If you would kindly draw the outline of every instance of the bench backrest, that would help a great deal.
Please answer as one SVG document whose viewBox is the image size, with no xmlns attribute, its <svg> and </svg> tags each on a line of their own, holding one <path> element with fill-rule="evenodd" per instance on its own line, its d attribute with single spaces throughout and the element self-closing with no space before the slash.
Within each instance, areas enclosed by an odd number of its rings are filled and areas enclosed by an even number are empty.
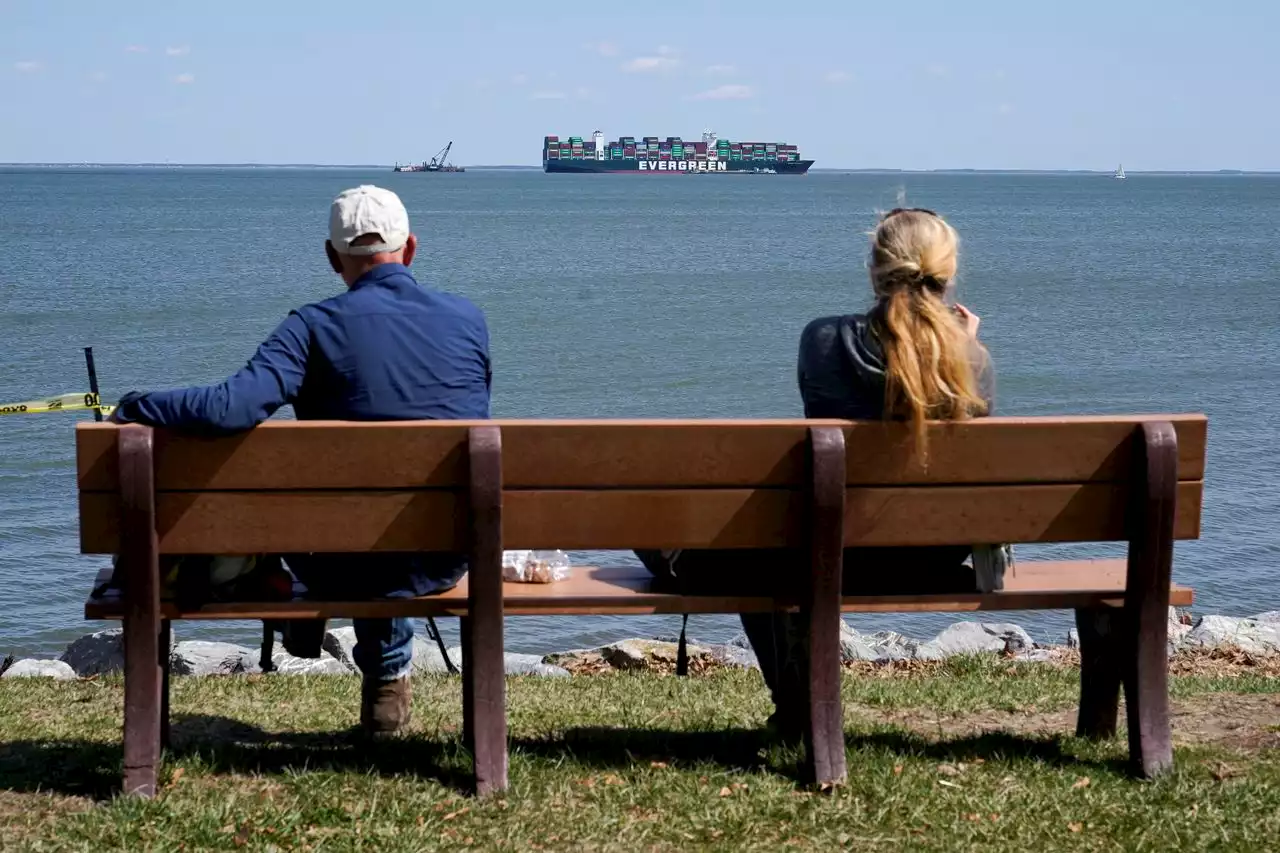
<svg viewBox="0 0 1280 853">
<path fill-rule="evenodd" d="M 503 547 L 514 548 L 607 549 L 802 545 L 808 541 L 809 428 L 838 426 L 845 438 L 845 545 L 854 546 L 1127 540 L 1126 514 L 1142 457 L 1142 423 L 1169 422 L 1177 436 L 1175 538 L 1198 538 L 1207 424 L 1203 415 L 988 419 L 929 425 L 927 462 L 913 452 L 908 430 L 900 424 L 821 421 L 523 421 L 381 423 L 273 421 L 245 434 L 213 439 L 156 431 L 154 442 L 154 477 L 160 553 L 223 553 L 466 550 L 470 542 L 468 437 L 471 426 L 498 427 L 501 437 Z M 76 433 L 82 547 L 85 553 L 119 552 L 121 507 L 117 426 L 81 423 Z"/>
<path fill-rule="evenodd" d="M 903 425 L 833 421 L 435 421 L 431 423 L 353 423 L 277 421 L 234 437 L 202 438 L 163 431 L 155 434 L 155 491 L 160 553 L 241 553 L 319 551 L 411 551 L 468 548 L 468 433 L 471 427 L 498 427 L 502 439 L 503 547 L 571 549 L 798 546 L 808 541 L 809 427 L 834 424 L 845 433 L 845 542 L 849 547 L 992 542 L 1097 542 L 1129 538 L 1126 515 L 1142 450 L 1143 421 L 1170 422 L 1178 439 L 1175 538 L 1198 538 L 1207 423 L 1203 415 L 1000 419 L 929 425 L 927 461 L 919 458 Z M 82 552 L 116 553 L 120 547 L 120 476 L 114 424 L 81 424 L 76 431 Z"/>
</svg>

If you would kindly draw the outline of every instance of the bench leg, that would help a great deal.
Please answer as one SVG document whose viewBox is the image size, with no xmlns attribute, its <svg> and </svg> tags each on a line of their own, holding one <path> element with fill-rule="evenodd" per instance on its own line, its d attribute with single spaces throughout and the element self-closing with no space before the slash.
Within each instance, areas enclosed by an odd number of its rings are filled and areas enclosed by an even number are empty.
<svg viewBox="0 0 1280 853">
<path fill-rule="evenodd" d="M 463 719 L 464 741 L 474 757 L 477 794 L 481 796 L 505 790 L 507 786 L 507 755 L 505 705 L 505 678 L 502 639 L 502 615 L 500 609 L 497 614 L 477 614 L 462 620 L 461 628 L 463 651 Z"/>
<path fill-rule="evenodd" d="M 1079 737 L 1091 739 L 1105 739 L 1113 737 L 1117 730 L 1118 708 L 1124 660 L 1128 653 L 1129 637 L 1122 627 L 1124 613 L 1114 608 L 1076 609 L 1076 622 L 1080 645 L 1080 705 L 1076 732 Z"/>
<path fill-rule="evenodd" d="M 1124 680 L 1131 762 L 1136 773 L 1150 779 L 1173 766 L 1168 683 L 1168 611 L 1171 579 L 1178 457 L 1176 432 L 1169 423 L 1144 423 L 1139 436 L 1142 450 L 1134 481 L 1125 605 L 1126 626 L 1133 640 L 1130 653 L 1126 657 Z"/>
<path fill-rule="evenodd" d="M 471 654 L 470 645 L 471 627 L 469 617 L 460 617 L 460 635 L 461 657 L 459 664 L 462 673 L 463 685 L 463 742 L 466 749 L 474 754 L 474 719 L 473 698 L 474 692 L 470 684 Z"/>
<path fill-rule="evenodd" d="M 465 661 L 463 671 L 464 710 L 464 735 L 470 744 L 474 760 L 477 795 L 482 796 L 505 790 L 508 784 L 507 732 L 505 714 L 505 689 L 502 557 L 502 487 L 501 432 L 497 426 L 472 427 L 469 434 L 471 550 L 469 565 L 469 614 L 462 627 Z"/>
<path fill-rule="evenodd" d="M 808 692 L 807 773 L 813 782 L 822 787 L 843 783 L 847 775 L 841 697 L 840 614 L 846 469 L 843 431 L 839 428 L 822 427 L 810 429 L 811 470 L 810 523 L 810 555 L 811 563 L 809 599 L 806 605 L 809 615 L 809 644 Z"/>
<path fill-rule="evenodd" d="M 122 506 L 121 529 L 121 560 L 125 569 L 123 632 L 125 665 L 124 752 L 124 794 L 150 798 L 155 795 L 162 736 L 161 716 L 162 710 L 161 621 L 159 603 L 159 567 L 156 528 L 153 463 L 153 435 L 150 428 L 131 426 L 120 430 L 117 438 Z"/>
<path fill-rule="evenodd" d="M 171 621 L 167 619 L 162 619 L 160 624 L 159 653 L 161 672 L 161 710 L 160 744 L 162 749 L 168 749 L 170 745 L 170 653 L 172 646 L 172 632 Z"/>
<path fill-rule="evenodd" d="M 1134 647 L 1124 679 L 1131 764 L 1137 774 L 1145 778 L 1153 778 L 1171 767 L 1173 762 L 1168 677 L 1167 603 L 1158 619 L 1139 619 L 1136 627 Z"/>
<path fill-rule="evenodd" d="M 124 623 L 125 667 L 124 748 L 124 794 L 151 798 L 155 793 L 162 738 L 162 675 L 158 660 L 160 634 L 158 624 L 144 619 L 130 619 L 126 616 Z"/>
</svg>

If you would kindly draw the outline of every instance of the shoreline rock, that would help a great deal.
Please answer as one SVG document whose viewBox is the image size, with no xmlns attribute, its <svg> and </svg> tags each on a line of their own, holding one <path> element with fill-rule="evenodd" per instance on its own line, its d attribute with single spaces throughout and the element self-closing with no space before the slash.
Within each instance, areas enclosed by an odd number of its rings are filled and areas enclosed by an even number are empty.
<svg viewBox="0 0 1280 853">
<path fill-rule="evenodd" d="M 1037 662 L 1056 660 L 1064 650 L 1079 649 L 1079 634 L 1071 627 L 1063 643 L 1037 643 L 1025 629 L 1014 623 L 967 621 L 954 622 L 930 639 L 916 639 L 890 630 L 863 634 L 841 620 L 841 662 L 884 664 L 902 661 L 937 661 L 960 655 L 999 653 L 1016 661 Z M 629 638 L 592 649 L 575 649 L 547 654 L 505 653 L 504 670 L 509 675 L 556 677 L 595 672 L 674 672 L 678 645 L 671 636 L 653 639 Z M 1280 609 L 1245 618 L 1206 614 L 1193 620 L 1187 612 L 1169 608 L 1169 656 L 1181 651 L 1236 650 L 1255 656 L 1280 655 Z M 65 680 L 122 672 L 124 663 L 122 628 L 111 628 L 78 637 L 57 660 L 20 659 L 2 674 L 4 678 L 43 677 Z M 190 640 L 175 643 L 169 652 L 172 675 L 200 677 L 259 673 L 259 650 L 226 642 Z M 326 632 L 320 658 L 298 659 L 277 648 L 273 658 L 276 675 L 358 675 L 354 660 L 355 632 L 349 625 Z M 723 667 L 759 669 L 759 663 L 743 633 L 722 644 L 687 642 L 691 671 Z M 423 635 L 414 635 L 412 671 L 416 674 L 449 672 L 438 645 Z M 452 665 L 461 670 L 461 648 L 456 646 L 446 650 Z"/>
<path fill-rule="evenodd" d="M 1201 618 L 1181 639 L 1180 647 L 1216 649 L 1235 648 L 1251 654 L 1280 654 L 1280 619 L 1271 620 L 1277 615 L 1273 612 L 1249 618 L 1243 618 L 1208 615 Z"/>
<path fill-rule="evenodd" d="M 42 677 L 57 680 L 73 680 L 77 678 L 76 673 L 69 664 L 59 660 L 23 659 L 17 661 L 3 671 L 0 677 L 5 679 Z"/>
<path fill-rule="evenodd" d="M 83 636 L 72 642 L 60 657 L 59 660 L 69 665 L 79 678 L 124 671 L 123 641 L 123 628 L 111 628 Z"/>
</svg>

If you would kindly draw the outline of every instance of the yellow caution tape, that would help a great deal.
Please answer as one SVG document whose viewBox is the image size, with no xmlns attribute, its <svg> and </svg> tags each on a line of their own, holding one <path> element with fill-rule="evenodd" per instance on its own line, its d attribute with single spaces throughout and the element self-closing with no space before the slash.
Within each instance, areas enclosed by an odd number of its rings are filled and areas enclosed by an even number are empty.
<svg viewBox="0 0 1280 853">
<path fill-rule="evenodd" d="M 73 393 L 19 403 L 0 404 L 0 415 L 46 413 L 73 410 L 98 410 L 107 415 L 114 410 L 114 406 L 102 404 L 98 395 L 91 393 Z"/>
</svg>

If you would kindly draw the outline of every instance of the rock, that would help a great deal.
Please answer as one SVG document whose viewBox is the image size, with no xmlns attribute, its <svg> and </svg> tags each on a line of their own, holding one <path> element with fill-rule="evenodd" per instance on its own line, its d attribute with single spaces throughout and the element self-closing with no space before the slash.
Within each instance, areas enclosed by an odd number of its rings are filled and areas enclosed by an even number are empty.
<svg viewBox="0 0 1280 853">
<path fill-rule="evenodd" d="M 276 674 L 283 675 L 349 675 L 354 671 L 344 663 L 331 655 L 324 653 L 317 659 L 295 657 L 281 650 L 276 652 L 271 659 Z"/>
<path fill-rule="evenodd" d="M 656 665 L 675 664 L 677 659 L 677 643 L 651 640 L 629 639 L 605 647 L 600 650 L 603 659 L 616 669 L 627 671 L 635 671 L 651 669 Z M 689 644 L 686 651 L 690 658 L 701 655 L 709 655 L 709 648 Z"/>
<path fill-rule="evenodd" d="M 113 628 L 83 636 L 72 642 L 59 659 L 68 664 L 79 677 L 85 677 L 124 671 L 123 639 L 123 632 L 121 628 Z"/>
<path fill-rule="evenodd" d="M 989 652 L 1007 652 L 1013 654 L 1035 648 L 1034 642 L 1024 629 L 1012 623 L 989 623 L 959 622 L 951 625 L 933 639 L 920 645 L 915 652 L 915 658 L 921 660 L 940 660 L 951 656 Z"/>
<path fill-rule="evenodd" d="M 1236 648 L 1252 654 L 1269 654 L 1280 653 L 1280 623 L 1259 621 L 1255 619 L 1208 615 L 1200 618 L 1194 627 L 1181 639 L 1180 648 Z"/>
<path fill-rule="evenodd" d="M 1168 616 L 1168 653 L 1171 657 L 1182 645 L 1185 638 L 1192 629 L 1190 614 L 1180 611 L 1170 605 Z"/>
<path fill-rule="evenodd" d="M 259 671 L 259 652 L 229 643 L 198 641 L 185 641 L 175 644 L 170 654 L 170 666 L 172 675 L 200 676 L 241 674 Z"/>
<path fill-rule="evenodd" d="M 507 675 L 532 675 L 553 677 L 568 676 L 568 671 L 562 667 L 544 662 L 544 658 L 540 655 L 509 653 L 504 655 L 504 668 Z M 413 670 L 414 674 L 431 673 L 436 674 L 449 672 L 437 642 L 423 635 L 415 635 L 413 639 Z M 344 627 L 326 633 L 323 647 L 330 655 L 356 671 L 353 654 L 355 643 L 354 628 Z M 461 649 L 459 645 L 446 650 L 453 664 L 461 671 Z"/>
<path fill-rule="evenodd" d="M 504 655 L 504 670 L 507 675 L 525 675 L 551 677 L 561 677 L 570 675 L 567 669 L 557 666 L 543 663 L 541 656 L 530 654 L 508 653 Z"/>
<path fill-rule="evenodd" d="M 609 668 L 602 658 L 601 649 L 577 649 L 560 652 L 549 653 L 542 658 L 542 663 L 571 671 L 582 671 L 587 669 L 598 670 Z"/>
<path fill-rule="evenodd" d="M 652 649 L 662 647 L 664 655 L 670 662 L 674 662 L 676 658 L 675 644 L 669 642 L 637 640 L 624 640 L 624 641 L 601 649 L 601 657 L 614 668 L 621 670 L 640 670 L 647 669 L 649 665 L 647 653 Z"/>
<path fill-rule="evenodd" d="M 650 638 L 656 642 L 678 644 L 680 638 L 678 634 L 675 635 L 660 635 Z M 695 646 L 706 647 L 709 645 L 699 641 L 690 635 L 686 634 L 686 643 L 688 647 Z"/>
<path fill-rule="evenodd" d="M 352 626 L 346 626 L 331 630 L 327 630 L 323 638 L 321 647 L 323 652 L 343 663 L 353 671 L 357 671 L 354 659 L 355 634 Z"/>
<path fill-rule="evenodd" d="M 1250 617 L 1253 621 L 1270 624 L 1280 624 L 1280 610 L 1273 610 Z"/>
<path fill-rule="evenodd" d="M 725 644 L 721 645 L 712 645 L 707 647 L 711 660 L 723 666 L 744 669 L 759 669 L 759 662 L 754 652 L 748 648 L 742 648 L 733 644 Z"/>
<path fill-rule="evenodd" d="M 856 661 L 874 661 L 881 660 L 881 654 L 870 638 L 865 637 L 848 625 L 845 621 L 841 619 L 840 628 L 841 661 L 846 663 Z"/>
<path fill-rule="evenodd" d="M 414 673 L 448 673 L 448 668 L 437 643 L 423 636 L 415 635 L 413 642 L 413 661 L 412 666 Z M 449 660 L 461 671 L 461 647 L 456 647 L 449 650 Z"/>
<path fill-rule="evenodd" d="M 24 659 L 16 662 L 3 672 L 2 678 L 43 677 L 58 680 L 72 680 L 76 678 L 76 673 L 70 665 L 60 660 L 48 660 Z"/>
<path fill-rule="evenodd" d="M 895 632 L 879 632 L 868 635 L 859 632 L 842 619 L 840 630 L 841 660 L 846 663 L 857 661 L 881 662 L 911 659 L 918 642 L 910 638 Z M 712 647 L 713 659 L 719 653 L 717 649 L 740 648 L 749 652 L 752 648 L 744 632 L 734 636 L 725 647 Z M 758 663 L 752 653 L 752 666 L 758 667 Z"/>
<path fill-rule="evenodd" d="M 1014 654 L 1012 659 L 1019 662 L 1040 663 L 1045 663 L 1052 662 L 1058 659 L 1058 650 L 1047 648 L 1038 648 L 1022 651 Z"/>
<path fill-rule="evenodd" d="M 877 656 L 873 659 L 877 662 L 884 662 L 913 659 L 919 645 L 918 641 L 893 631 L 882 631 L 869 635 L 864 635 L 865 640 L 869 640 Z"/>
<path fill-rule="evenodd" d="M 1168 652 L 1171 657 L 1181 645 L 1183 639 L 1191 630 L 1189 613 L 1170 607 L 1168 614 Z M 1065 644 L 1068 649 L 1078 650 L 1080 646 L 1080 637 L 1077 629 L 1073 627 L 1068 632 Z"/>
</svg>

